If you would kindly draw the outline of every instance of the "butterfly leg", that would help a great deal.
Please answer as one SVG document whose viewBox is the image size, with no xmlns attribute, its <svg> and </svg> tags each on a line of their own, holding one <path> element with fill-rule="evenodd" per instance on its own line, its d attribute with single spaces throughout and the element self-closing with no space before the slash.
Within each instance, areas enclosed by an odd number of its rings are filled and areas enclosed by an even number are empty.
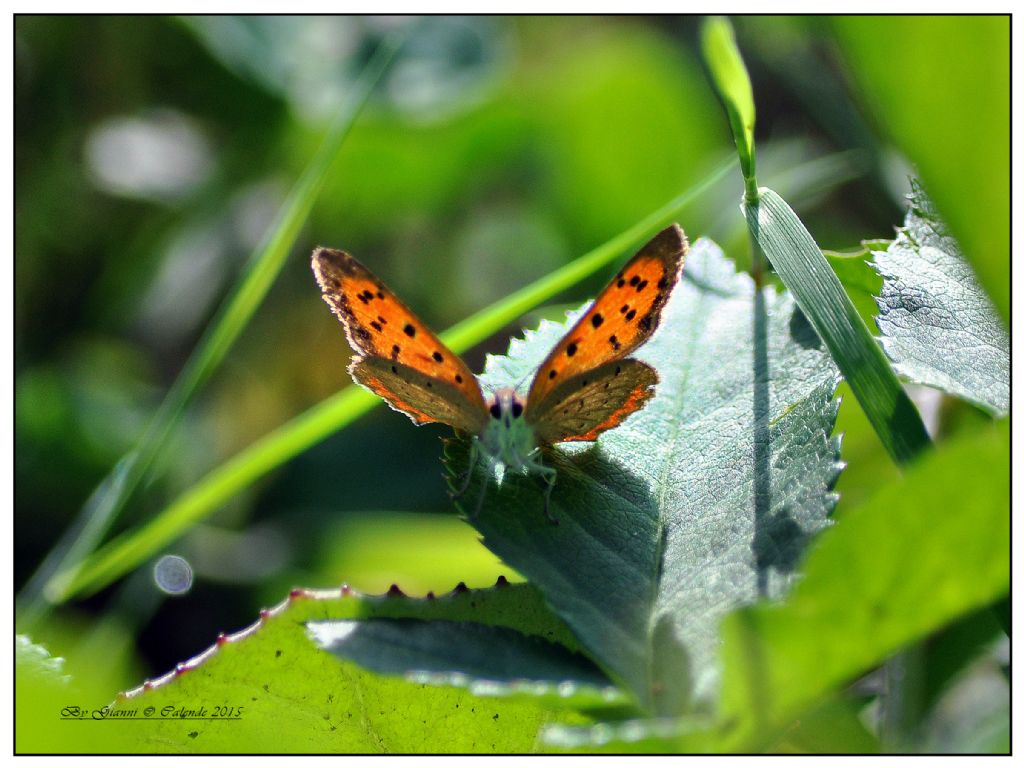
<svg viewBox="0 0 1024 768">
<path fill-rule="evenodd" d="M 468 489 L 472 478 L 472 473 L 478 457 L 477 439 L 475 437 L 471 439 L 471 446 L 466 470 L 461 481 L 461 486 L 458 490 L 449 492 L 451 500 L 454 500 L 462 497 Z"/>
<path fill-rule="evenodd" d="M 554 525 L 559 525 L 559 520 L 550 513 L 550 499 L 557 477 L 557 472 L 554 468 L 538 465 L 537 470 L 546 486 L 544 501 L 544 513 L 550 523 Z"/>
<path fill-rule="evenodd" d="M 471 515 L 468 516 L 468 521 L 472 523 L 477 519 L 482 509 L 483 503 L 488 487 L 488 483 L 486 480 L 482 485 L 481 492 L 474 510 Z"/>
</svg>

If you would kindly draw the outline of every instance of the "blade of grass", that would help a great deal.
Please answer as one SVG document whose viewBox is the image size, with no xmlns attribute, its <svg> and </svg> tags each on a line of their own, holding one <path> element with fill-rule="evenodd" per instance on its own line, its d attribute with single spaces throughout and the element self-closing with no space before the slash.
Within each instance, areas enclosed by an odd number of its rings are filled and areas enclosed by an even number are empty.
<svg viewBox="0 0 1024 768">
<path fill-rule="evenodd" d="M 702 52 L 711 74 L 712 81 L 721 98 L 730 122 L 738 153 L 748 199 L 757 199 L 756 165 L 756 156 L 754 146 L 754 131 L 756 114 L 750 79 L 736 43 L 733 28 L 726 18 L 714 17 L 705 21 L 701 30 Z"/>
<path fill-rule="evenodd" d="M 20 618 L 24 624 L 30 624 L 47 610 L 46 603 L 55 590 L 55 578 L 64 578 L 96 547 L 154 464 L 185 408 L 219 365 L 260 304 L 279 273 L 311 210 L 345 139 L 375 86 L 405 39 L 406 33 L 401 31 L 383 41 L 353 87 L 322 144 L 295 185 L 273 224 L 263 245 L 254 254 L 231 294 L 227 297 L 164 399 L 135 449 L 121 460 L 87 500 L 75 522 L 54 548 L 24 588 L 21 597 L 25 607 Z"/>
<path fill-rule="evenodd" d="M 931 444 L 917 410 L 903 389 L 882 349 L 856 310 L 828 261 L 793 210 L 772 190 L 761 187 L 758 201 L 744 201 L 742 209 L 753 239 L 765 254 L 807 318 L 829 350 L 891 457 L 900 465 L 907 464 Z"/>
<path fill-rule="evenodd" d="M 180 496 L 146 525 L 124 534 L 93 554 L 78 568 L 60 573 L 47 597 L 54 602 L 62 602 L 77 595 L 92 593 L 120 577 L 184 533 L 190 526 L 203 519 L 257 479 L 347 425 L 379 403 L 380 399 L 354 385 L 350 385 L 262 438 L 210 473 Z M 570 263 L 460 322 L 441 334 L 441 338 L 455 353 L 460 354 L 539 304 L 578 282 L 647 239 L 674 219 L 680 211 L 724 178 L 735 165 L 735 160 L 729 160 L 697 184 L 627 230 Z"/>
</svg>

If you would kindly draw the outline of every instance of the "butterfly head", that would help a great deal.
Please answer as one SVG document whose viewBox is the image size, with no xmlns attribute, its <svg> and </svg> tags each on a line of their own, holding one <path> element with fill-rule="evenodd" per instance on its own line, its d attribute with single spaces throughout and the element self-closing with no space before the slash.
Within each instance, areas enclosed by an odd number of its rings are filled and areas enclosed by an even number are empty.
<svg viewBox="0 0 1024 768">
<path fill-rule="evenodd" d="M 491 418 L 502 423 L 505 428 L 511 428 L 512 420 L 521 419 L 524 409 L 523 404 L 513 388 L 502 388 L 494 391 L 488 408 Z"/>
<path fill-rule="evenodd" d="M 533 431 L 524 418 L 525 404 L 512 387 L 495 390 L 488 404 L 488 422 L 479 438 L 481 449 L 492 461 L 497 461 L 514 470 L 522 469 L 528 464 L 530 455 L 536 447 Z"/>
</svg>

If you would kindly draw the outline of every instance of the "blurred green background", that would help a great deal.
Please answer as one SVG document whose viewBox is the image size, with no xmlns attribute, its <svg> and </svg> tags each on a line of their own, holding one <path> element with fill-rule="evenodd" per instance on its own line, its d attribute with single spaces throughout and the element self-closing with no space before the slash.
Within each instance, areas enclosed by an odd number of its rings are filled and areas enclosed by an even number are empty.
<svg viewBox="0 0 1024 768">
<path fill-rule="evenodd" d="M 18 17 L 15 24 L 16 320 L 16 586 L 21 589 L 98 482 L 135 442 L 314 151 L 352 84 L 384 36 L 409 20 L 389 18 L 129 17 Z M 291 257 L 257 315 L 179 426 L 151 484 L 137 494 L 115 530 L 135 526 L 253 440 L 348 384 L 348 346 L 313 282 L 308 257 L 315 244 L 346 248 L 371 267 L 431 326 L 441 330 L 608 239 L 706 176 L 734 153 L 727 121 L 699 62 L 698 17 L 431 18 L 422 21 L 354 127 Z M 441 427 L 414 428 L 401 414 L 379 409 L 270 475 L 167 550 L 188 560 L 196 578 L 190 593 L 170 598 L 153 583 L 152 563 L 94 597 L 57 609 L 31 629 L 32 638 L 68 660 L 68 670 L 111 692 L 131 686 L 204 649 L 220 631 L 241 627 L 294 586 L 349 585 L 379 592 L 395 581 L 411 594 L 490 584 L 505 569 L 457 518 L 441 478 Z M 856 252 L 862 239 L 890 237 L 903 216 L 908 173 L 933 161 L 911 152 L 885 104 L 871 101 L 889 72 L 868 71 L 894 35 L 920 43 L 899 65 L 904 82 L 928 82 L 949 65 L 941 24 L 928 19 L 736 18 L 758 108 L 759 181 L 786 196 L 823 248 Z M 742 268 L 749 260 L 738 171 L 691 206 L 681 223 L 690 237 L 713 237 Z M 839 415 L 848 467 L 838 485 L 846 504 L 862 500 L 896 472 L 851 397 Z M 1008 248 L 999 249 L 998 220 L 985 241 L 953 204 L 950 222 L 974 234 L 974 265 L 1004 312 L 1008 304 Z M 974 117 L 989 178 L 971 180 L 995 200 L 1008 189 L 1006 116 L 998 112 Z M 595 294 L 614 266 L 466 355 L 471 368 L 481 370 L 485 353 L 503 352 L 509 336 Z M 919 392 L 926 421 L 934 431 L 967 429 L 985 418 L 969 407 Z M 878 281 L 860 259 L 839 264 L 840 275 L 866 315 Z M 959 21 L 959 36 L 982 51 L 1009 29 L 1005 20 Z M 943 130 L 925 95 L 916 100 L 915 141 L 927 145 L 930 127 Z M 997 60 L 990 88 L 1009 90 Z M 940 208 L 948 181 L 934 177 Z"/>
</svg>

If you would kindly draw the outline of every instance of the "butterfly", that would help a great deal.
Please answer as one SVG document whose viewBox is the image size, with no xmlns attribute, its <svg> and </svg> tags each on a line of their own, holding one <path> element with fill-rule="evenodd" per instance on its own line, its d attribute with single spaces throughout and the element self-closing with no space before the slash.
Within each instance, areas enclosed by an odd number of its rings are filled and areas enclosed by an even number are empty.
<svg viewBox="0 0 1024 768">
<path fill-rule="evenodd" d="M 466 487 L 475 461 L 481 456 L 493 468 L 500 464 L 506 471 L 539 475 L 546 484 L 545 515 L 556 524 L 548 509 L 557 472 L 542 462 L 542 448 L 559 442 L 592 441 L 639 409 L 652 397 L 659 377 L 650 365 L 626 356 L 648 340 L 658 326 L 663 309 L 681 273 L 688 245 L 680 226 L 673 224 L 656 235 L 624 266 L 538 367 L 524 399 L 514 388 L 498 389 L 485 398 L 479 381 L 462 359 L 453 353 L 380 280 L 346 251 L 322 247 L 313 250 L 312 267 L 325 301 L 342 323 L 354 355 L 348 370 L 355 381 L 384 399 L 390 407 L 407 415 L 418 425 L 439 421 L 473 437 Z"/>
</svg>

